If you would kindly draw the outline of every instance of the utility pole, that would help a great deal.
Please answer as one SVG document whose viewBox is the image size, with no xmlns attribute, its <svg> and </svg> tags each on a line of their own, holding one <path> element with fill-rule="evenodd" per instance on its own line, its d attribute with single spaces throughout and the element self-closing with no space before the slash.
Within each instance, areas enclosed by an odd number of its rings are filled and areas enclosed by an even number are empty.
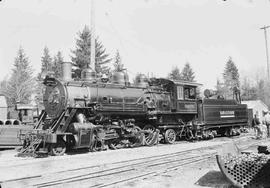
<svg viewBox="0 0 270 188">
<path fill-rule="evenodd" d="M 269 28 L 270 26 L 265 26 L 259 29 L 263 29 L 264 31 L 265 40 L 266 50 L 267 65 L 267 76 L 269 82 L 269 60 L 268 49 L 267 34 L 267 28 Z"/>
<path fill-rule="evenodd" d="M 95 73 L 95 4 L 94 0 L 91 0 L 91 43 L 90 54 L 91 52 L 90 57 L 90 66 Z"/>
</svg>

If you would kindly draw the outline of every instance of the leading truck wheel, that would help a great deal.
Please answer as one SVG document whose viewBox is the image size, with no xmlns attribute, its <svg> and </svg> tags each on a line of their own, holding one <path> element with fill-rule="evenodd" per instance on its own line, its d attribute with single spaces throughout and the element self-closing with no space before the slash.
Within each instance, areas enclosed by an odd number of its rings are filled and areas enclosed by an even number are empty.
<svg viewBox="0 0 270 188">
<path fill-rule="evenodd" d="M 151 144 L 154 138 L 155 127 L 151 125 L 147 125 L 142 129 L 146 131 L 144 134 L 145 134 L 145 143 L 146 145 L 150 145 L 150 142 Z"/>
<path fill-rule="evenodd" d="M 167 131 L 166 129 L 165 136 L 165 143 L 172 144 L 175 142 L 176 138 L 176 134 L 174 130 L 172 129 L 168 129 Z"/>
<path fill-rule="evenodd" d="M 51 147 L 51 154 L 55 156 L 60 156 L 64 154 L 66 150 L 66 146 L 64 141 L 60 140 L 55 144 L 52 144 Z"/>
</svg>

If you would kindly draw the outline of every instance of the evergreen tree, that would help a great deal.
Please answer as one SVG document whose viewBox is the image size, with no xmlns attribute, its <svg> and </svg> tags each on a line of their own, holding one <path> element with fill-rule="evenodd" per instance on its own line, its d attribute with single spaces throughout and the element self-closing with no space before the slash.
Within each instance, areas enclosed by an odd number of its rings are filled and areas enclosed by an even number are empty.
<svg viewBox="0 0 270 188">
<path fill-rule="evenodd" d="M 124 66 L 122 63 L 122 61 L 119 51 L 117 50 L 115 57 L 114 67 L 114 71 L 118 72 L 123 70 Z"/>
<path fill-rule="evenodd" d="M 53 66 L 53 70 L 55 78 L 61 78 L 62 76 L 62 63 L 64 62 L 62 54 L 59 50 L 57 54 L 57 55 L 54 56 L 53 64 L 52 68 Z"/>
<path fill-rule="evenodd" d="M 223 75 L 224 82 L 225 86 L 229 88 L 229 89 L 233 89 L 234 86 L 235 88 L 235 86 L 239 88 L 240 86 L 239 76 L 238 69 L 235 64 L 232 60 L 232 59 L 230 56 L 229 59 L 226 64 L 225 67 L 225 69 Z"/>
<path fill-rule="evenodd" d="M 257 98 L 257 94 L 256 89 L 253 85 L 252 87 L 249 80 L 246 76 L 241 84 L 241 96 L 242 100 L 256 100 Z"/>
<path fill-rule="evenodd" d="M 76 40 L 76 49 L 71 52 L 73 53 L 72 62 L 79 68 L 74 71 L 75 77 L 80 78 L 82 69 L 83 69 L 88 65 L 89 65 L 91 53 L 90 47 L 91 49 L 91 32 L 87 26 L 85 26 L 83 30 L 83 31 L 78 33 L 78 37 Z M 95 68 L 97 73 L 101 73 L 108 72 L 109 69 L 107 65 L 111 60 L 106 52 L 106 50 L 101 42 L 96 37 L 95 42 Z"/>
<path fill-rule="evenodd" d="M 50 55 L 48 47 L 45 46 L 44 50 L 43 51 L 43 56 L 41 58 L 41 63 L 42 61 L 41 68 L 41 73 L 45 73 L 52 72 L 53 70 L 53 66 L 52 59 Z"/>
<path fill-rule="evenodd" d="M 54 70 L 53 60 L 50 54 L 49 50 L 47 46 L 45 46 L 43 50 L 43 54 L 41 58 L 41 71 L 42 72 L 38 73 L 36 80 L 37 84 L 36 83 L 35 93 L 36 91 L 35 101 L 37 104 L 38 105 L 43 105 L 43 96 L 45 92 L 45 87 L 43 84 L 43 80 L 45 77 L 45 76 L 49 74 L 50 75 L 54 74 Z"/>
<path fill-rule="evenodd" d="M 30 64 L 29 60 L 24 51 L 22 47 L 20 47 L 18 51 L 17 56 L 15 59 L 14 63 L 14 67 L 12 70 L 12 74 L 8 82 L 9 83 L 5 83 L 6 85 L 4 91 L 2 91 L 12 104 L 15 105 L 17 101 L 18 102 L 25 103 L 29 103 L 31 99 L 31 95 L 32 95 L 34 91 L 34 87 L 35 83 L 33 77 L 33 70 Z"/>
<path fill-rule="evenodd" d="M 269 93 L 270 89 L 270 82 L 268 81 L 266 81 L 264 89 L 264 98 L 263 102 L 269 107 L 270 105 L 270 91 Z"/>
<path fill-rule="evenodd" d="M 238 69 L 233 61 L 231 57 L 229 57 L 229 59 L 226 64 L 225 67 L 224 74 L 223 72 L 224 86 L 225 95 L 227 98 L 231 98 L 233 94 L 233 88 L 235 87 L 240 88 L 240 84 L 239 77 Z"/>
<path fill-rule="evenodd" d="M 266 85 L 264 80 L 262 79 L 261 79 L 257 81 L 256 86 L 256 91 L 257 99 L 264 101 L 265 101 L 265 95 L 266 97 L 265 93 L 265 89 Z"/>
<path fill-rule="evenodd" d="M 168 76 L 169 79 L 176 80 L 180 80 L 181 78 L 180 71 L 178 67 L 176 65 L 175 68 L 174 66 Z"/>
<path fill-rule="evenodd" d="M 223 82 L 218 79 L 217 78 L 217 82 L 215 88 L 216 86 L 216 95 L 223 98 L 228 98 L 228 96 L 226 95 L 228 92 L 226 87 L 225 86 L 224 82 Z"/>
<path fill-rule="evenodd" d="M 8 90 L 9 80 L 8 76 L 6 76 L 0 83 L 0 95 L 4 95 L 6 99 L 8 107 L 9 106 L 10 106 L 12 105 L 9 100 L 7 96 L 9 95 L 7 91 Z"/>
<path fill-rule="evenodd" d="M 181 80 L 188 81 L 195 81 L 194 78 L 195 80 L 195 75 L 193 74 L 195 74 L 192 69 L 189 63 L 187 62 L 181 72 L 180 75 Z"/>
</svg>

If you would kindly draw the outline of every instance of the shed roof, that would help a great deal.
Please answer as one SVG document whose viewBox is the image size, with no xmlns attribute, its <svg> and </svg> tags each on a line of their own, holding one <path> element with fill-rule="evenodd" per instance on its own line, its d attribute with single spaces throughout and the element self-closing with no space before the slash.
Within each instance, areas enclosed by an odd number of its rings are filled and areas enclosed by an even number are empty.
<svg viewBox="0 0 270 188">
<path fill-rule="evenodd" d="M 243 104 L 248 104 L 246 105 L 250 108 L 254 108 L 259 105 L 260 105 L 267 110 L 270 109 L 268 107 L 263 101 L 259 100 L 250 100 L 246 101 L 242 101 Z"/>
</svg>

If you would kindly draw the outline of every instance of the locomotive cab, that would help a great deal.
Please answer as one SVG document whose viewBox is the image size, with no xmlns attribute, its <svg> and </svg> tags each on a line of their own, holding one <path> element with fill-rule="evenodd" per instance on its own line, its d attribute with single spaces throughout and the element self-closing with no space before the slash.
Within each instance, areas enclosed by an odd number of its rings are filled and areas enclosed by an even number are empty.
<svg viewBox="0 0 270 188">
<path fill-rule="evenodd" d="M 197 88 L 199 85 L 195 83 L 187 82 L 181 82 L 177 81 L 179 82 L 175 82 L 175 92 L 176 94 L 175 99 L 176 97 L 175 102 L 176 112 L 179 112 L 189 114 L 197 114 L 197 105 L 196 101 L 198 97 L 197 96 Z"/>
<path fill-rule="evenodd" d="M 179 80 L 159 79 L 155 82 L 158 82 L 166 91 L 170 93 L 171 103 L 171 110 L 172 112 L 188 114 L 196 114 L 197 112 L 197 104 L 196 102 L 198 98 L 198 94 L 197 91 L 199 86 L 202 86 L 202 84 L 191 82 Z"/>
</svg>

